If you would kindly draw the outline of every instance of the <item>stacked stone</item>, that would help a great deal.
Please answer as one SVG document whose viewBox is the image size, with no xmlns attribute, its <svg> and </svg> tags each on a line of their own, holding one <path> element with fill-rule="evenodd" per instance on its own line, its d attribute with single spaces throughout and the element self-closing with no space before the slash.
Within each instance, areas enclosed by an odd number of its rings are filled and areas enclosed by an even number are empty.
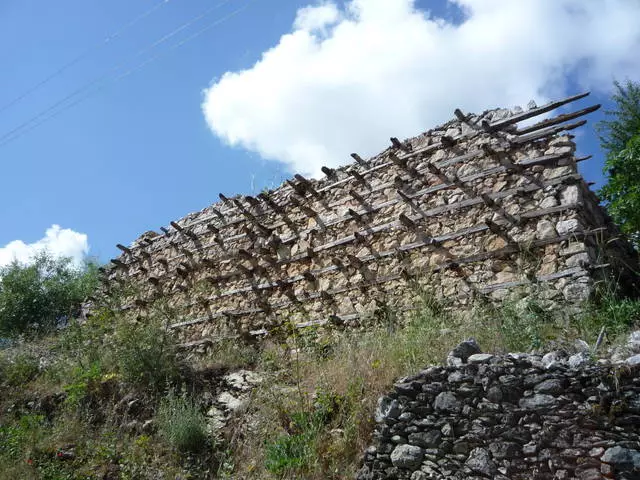
<svg viewBox="0 0 640 480">
<path fill-rule="evenodd" d="M 431 479 L 498 479 L 502 480 L 559 479 L 593 480 L 607 478 L 640 479 L 640 332 L 636 332 L 630 339 L 626 354 L 633 355 L 625 359 L 592 361 L 587 350 L 570 355 L 556 351 L 546 355 L 518 354 L 497 355 L 483 354 L 473 340 L 461 343 L 448 357 L 448 366 L 430 367 L 416 375 L 402 379 L 390 394 L 379 399 L 376 419 L 375 444 L 367 449 L 357 480 L 398 479 L 424 480 Z"/>
<path fill-rule="evenodd" d="M 380 310 L 390 306 L 399 314 L 414 307 L 419 296 L 416 284 L 436 296 L 463 306 L 480 296 L 498 301 L 517 288 L 523 296 L 533 291 L 550 306 L 588 299 L 603 271 L 619 278 L 635 267 L 631 254 L 624 242 L 610 240 L 617 232 L 598 207 L 597 200 L 579 174 L 572 136 L 559 134 L 580 125 L 561 122 L 590 112 L 596 107 L 519 128 L 517 123 L 550 110 L 572 99 L 527 111 L 499 109 L 476 115 L 456 112 L 456 119 L 403 143 L 394 138 L 390 147 L 367 161 L 354 154 L 357 163 L 336 169 L 325 169 L 326 178 L 314 181 L 298 175 L 274 190 L 255 196 L 220 197 L 222 201 L 162 228 L 163 234 L 148 231 L 128 247 L 118 245 L 123 253 L 105 275 L 107 293 L 124 292 L 122 308 L 144 317 L 158 298 L 181 320 L 171 326 L 191 346 L 230 336 L 254 337 L 275 331 L 286 321 L 300 326 L 333 325 L 367 328 Z"/>
</svg>

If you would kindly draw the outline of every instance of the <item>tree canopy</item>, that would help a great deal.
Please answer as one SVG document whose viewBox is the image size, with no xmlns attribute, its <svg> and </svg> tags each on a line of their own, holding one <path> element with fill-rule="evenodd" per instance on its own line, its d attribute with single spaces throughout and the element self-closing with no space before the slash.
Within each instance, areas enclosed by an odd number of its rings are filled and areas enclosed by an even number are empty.
<svg viewBox="0 0 640 480">
<path fill-rule="evenodd" d="M 29 331 L 39 331 L 54 328 L 62 319 L 78 316 L 82 302 L 94 291 L 97 285 L 97 266 L 89 263 L 81 268 L 73 267 L 69 259 L 52 257 L 48 252 L 41 252 L 34 257 L 30 263 L 22 264 L 16 261 L 0 269 L 0 336 L 12 336 Z"/>
<path fill-rule="evenodd" d="M 608 211 L 614 220 L 630 238 L 637 248 L 640 246 L 640 84 L 628 81 L 624 85 L 614 81 L 615 91 L 612 98 L 615 103 L 616 109 L 605 112 L 608 118 L 599 123 L 598 128 L 600 135 L 601 145 L 607 155 L 604 168 L 604 172 L 607 177 L 607 183 L 598 193 L 606 205 Z"/>
</svg>

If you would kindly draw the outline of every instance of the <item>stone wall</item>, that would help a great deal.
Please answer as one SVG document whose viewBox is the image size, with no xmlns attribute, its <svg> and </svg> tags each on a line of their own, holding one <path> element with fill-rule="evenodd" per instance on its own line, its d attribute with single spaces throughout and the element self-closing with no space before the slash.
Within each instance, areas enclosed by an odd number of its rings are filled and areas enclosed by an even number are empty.
<svg viewBox="0 0 640 480">
<path fill-rule="evenodd" d="M 482 354 L 474 341 L 463 342 L 450 354 L 448 367 L 430 367 L 416 375 L 399 380 L 391 394 L 380 398 L 376 415 L 375 444 L 367 449 L 357 480 L 400 479 L 420 480 L 435 479 L 494 479 L 498 480 L 565 479 L 593 480 L 611 478 L 631 480 L 640 478 L 640 356 L 640 332 L 634 332 L 629 341 L 636 354 L 616 363 L 605 360 L 593 363 L 587 351 L 569 356 L 563 352 L 552 352 L 544 356 L 520 354 L 496 355 Z"/>
<path fill-rule="evenodd" d="M 573 137 L 565 132 L 585 123 L 564 123 L 594 110 L 597 106 L 519 127 L 520 123 L 578 99 L 581 95 L 541 107 L 491 110 L 478 115 L 456 112 L 456 119 L 402 143 L 393 137 L 389 148 L 367 161 L 354 154 L 355 163 L 339 169 L 324 169 L 326 178 L 313 181 L 298 175 L 278 188 L 253 196 L 220 197 L 222 201 L 161 228 L 163 233 L 146 232 L 128 247 L 117 245 L 123 252 L 105 272 L 105 292 L 124 291 L 121 308 L 144 316 L 159 298 L 182 320 L 171 325 L 186 343 L 205 345 L 216 338 L 264 336 L 287 321 L 299 326 L 317 325 L 366 326 L 385 306 L 401 312 L 411 309 L 420 289 L 463 306 L 480 297 L 499 299 L 511 293 L 522 294 L 533 291 L 550 305 L 582 301 L 591 295 L 597 282 L 608 275 L 628 277 L 634 254 L 602 212 L 594 195 L 578 173 Z"/>
</svg>

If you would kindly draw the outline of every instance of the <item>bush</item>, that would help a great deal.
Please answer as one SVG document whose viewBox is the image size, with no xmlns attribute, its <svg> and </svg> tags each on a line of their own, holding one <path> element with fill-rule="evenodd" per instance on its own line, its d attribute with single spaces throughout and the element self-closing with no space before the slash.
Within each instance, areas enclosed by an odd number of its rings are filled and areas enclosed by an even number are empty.
<svg viewBox="0 0 640 480">
<path fill-rule="evenodd" d="M 15 336 L 30 330 L 45 331 L 55 328 L 60 322 L 79 315 L 81 303 L 96 289 L 98 279 L 97 265 L 89 264 L 79 269 L 72 267 L 69 259 L 54 259 L 49 253 L 41 252 L 27 266 L 16 261 L 0 270 L 0 336 Z"/>
<path fill-rule="evenodd" d="M 153 319 L 149 319 L 148 323 L 142 324 L 128 322 L 125 318 L 117 328 L 114 348 L 115 359 L 120 373 L 125 381 L 138 386 L 159 391 L 177 379 L 179 374 L 179 362 L 176 355 L 176 347 L 175 340 L 168 331 Z"/>
<path fill-rule="evenodd" d="M 4 360 L 0 366 L 0 381 L 3 381 L 12 386 L 17 386 L 22 385 L 34 379 L 39 374 L 39 359 L 27 353 L 20 353 L 10 360 Z"/>
<path fill-rule="evenodd" d="M 161 401 L 157 414 L 158 430 L 161 436 L 173 447 L 182 452 L 197 452 L 202 450 L 207 442 L 206 421 L 205 417 L 194 402 L 184 394 L 180 395 L 171 392 L 168 396 Z"/>
</svg>

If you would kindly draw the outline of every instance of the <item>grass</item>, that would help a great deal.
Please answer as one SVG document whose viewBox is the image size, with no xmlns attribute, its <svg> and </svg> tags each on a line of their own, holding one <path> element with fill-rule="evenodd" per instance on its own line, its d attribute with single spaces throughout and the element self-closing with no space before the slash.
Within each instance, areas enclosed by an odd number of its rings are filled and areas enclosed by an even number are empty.
<svg viewBox="0 0 640 480">
<path fill-rule="evenodd" d="M 300 330 L 283 327 L 284 334 L 251 346 L 229 341 L 215 345 L 208 357 L 185 359 L 179 354 L 173 339 L 162 326 L 171 317 L 154 316 L 143 324 L 105 310 L 82 326 L 76 325 L 50 336 L 0 350 L 0 465 L 0 480 L 20 478 L 68 479 L 105 478 L 133 479 L 158 478 L 311 479 L 353 479 L 360 455 L 372 439 L 373 415 L 378 397 L 389 390 L 394 380 L 444 360 L 448 351 L 464 338 L 475 337 L 484 351 L 529 351 L 581 338 L 592 344 L 604 325 L 612 341 L 640 322 L 640 302 L 606 295 L 576 312 L 550 311 L 533 298 L 493 305 L 477 304 L 468 311 L 453 311 L 424 292 L 418 292 L 414 311 L 405 318 L 398 318 L 392 306 L 382 307 L 372 320 L 373 328 L 341 331 L 310 327 Z M 252 392 L 248 408 L 230 422 L 221 441 L 210 439 L 203 410 L 208 392 L 213 392 L 222 374 L 240 368 L 258 370 L 266 379 Z M 128 412 L 126 406 L 134 399 L 140 404 L 136 412 Z M 72 458 L 59 459 L 59 451 L 72 451 Z M 152 427 L 143 431 L 140 425 L 150 419 Z"/>
</svg>

